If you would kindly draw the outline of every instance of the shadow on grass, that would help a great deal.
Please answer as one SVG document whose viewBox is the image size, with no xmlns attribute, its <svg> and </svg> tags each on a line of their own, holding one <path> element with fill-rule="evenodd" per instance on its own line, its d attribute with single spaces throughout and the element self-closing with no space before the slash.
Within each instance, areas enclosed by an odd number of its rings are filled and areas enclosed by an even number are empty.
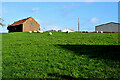
<svg viewBox="0 0 120 80">
<path fill-rule="evenodd" d="M 74 80 L 79 79 L 71 76 L 63 75 L 61 75 L 57 73 L 49 73 L 46 75 L 55 77 L 59 79 L 68 79 L 66 80 L 70 79 L 69 80 L 73 79 Z"/>
<path fill-rule="evenodd" d="M 97 58 L 108 59 L 116 61 L 120 61 L 120 45 L 57 45 L 60 46 L 62 48 L 63 48 L 70 51 L 75 51 L 73 52 L 77 55 L 83 55 L 81 54 L 86 55 L 87 55 L 91 58 Z"/>
</svg>

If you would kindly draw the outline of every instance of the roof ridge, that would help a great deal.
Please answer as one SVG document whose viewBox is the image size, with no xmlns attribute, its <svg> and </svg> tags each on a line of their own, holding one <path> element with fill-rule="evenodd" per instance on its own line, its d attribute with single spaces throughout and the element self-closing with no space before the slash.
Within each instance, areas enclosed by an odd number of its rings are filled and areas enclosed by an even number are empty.
<svg viewBox="0 0 120 80">
<path fill-rule="evenodd" d="M 26 18 L 16 21 L 12 24 L 10 24 L 14 26 L 19 25 L 23 23 L 30 18 L 32 17 L 27 17 L 29 18 Z"/>
<path fill-rule="evenodd" d="M 14 22 L 16 22 L 26 19 L 32 18 L 30 17 L 27 18 L 21 19 L 17 21 Z"/>
<path fill-rule="evenodd" d="M 66 29 L 70 29 L 71 31 L 72 29 L 69 28 L 66 28 Z M 74 31 L 74 30 L 73 31 Z"/>
<path fill-rule="evenodd" d="M 97 27 L 108 24 L 112 23 L 116 24 L 120 24 L 118 23 L 113 22 L 110 22 L 102 24 L 95 26 Z"/>
</svg>

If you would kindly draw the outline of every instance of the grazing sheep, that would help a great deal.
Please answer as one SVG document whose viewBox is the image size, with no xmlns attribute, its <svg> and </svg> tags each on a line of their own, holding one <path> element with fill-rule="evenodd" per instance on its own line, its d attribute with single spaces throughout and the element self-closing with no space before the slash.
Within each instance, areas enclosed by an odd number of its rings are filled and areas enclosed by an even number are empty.
<svg viewBox="0 0 120 80">
<path fill-rule="evenodd" d="M 51 31 L 50 33 L 49 31 L 49 35 L 52 35 Z"/>
<path fill-rule="evenodd" d="M 43 33 L 43 31 L 38 31 L 39 33 Z"/>
<path fill-rule="evenodd" d="M 29 31 L 29 33 L 32 33 L 32 31 Z"/>
<path fill-rule="evenodd" d="M 98 34 L 98 31 L 97 32 Z"/>
<path fill-rule="evenodd" d="M 100 32 L 103 33 L 103 31 Z"/>
<path fill-rule="evenodd" d="M 37 33 L 37 31 L 33 31 L 36 33 Z"/>
</svg>

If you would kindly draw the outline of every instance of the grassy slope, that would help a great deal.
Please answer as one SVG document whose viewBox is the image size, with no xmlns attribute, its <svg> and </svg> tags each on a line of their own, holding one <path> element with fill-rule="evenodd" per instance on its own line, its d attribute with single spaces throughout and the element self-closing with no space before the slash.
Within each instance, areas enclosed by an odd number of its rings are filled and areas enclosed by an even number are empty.
<svg viewBox="0 0 120 80">
<path fill-rule="evenodd" d="M 3 72 L 3 78 L 52 78 L 56 78 L 54 77 L 61 78 L 87 78 L 89 77 L 94 78 L 92 77 L 101 78 L 112 78 L 110 77 L 118 78 L 120 75 L 120 62 L 119 57 L 120 57 L 117 51 L 120 49 L 119 47 L 114 45 L 118 45 L 118 34 L 116 33 L 105 33 L 101 34 L 93 33 L 69 33 L 71 34 L 63 33 L 58 33 L 56 32 L 51 36 L 49 36 L 47 32 L 42 34 L 38 33 L 31 33 L 33 34 L 27 33 L 14 33 L 2 34 L 2 51 L 3 49 L 2 56 L 3 54 L 2 58 L 3 64 L 2 62 Z"/>
</svg>

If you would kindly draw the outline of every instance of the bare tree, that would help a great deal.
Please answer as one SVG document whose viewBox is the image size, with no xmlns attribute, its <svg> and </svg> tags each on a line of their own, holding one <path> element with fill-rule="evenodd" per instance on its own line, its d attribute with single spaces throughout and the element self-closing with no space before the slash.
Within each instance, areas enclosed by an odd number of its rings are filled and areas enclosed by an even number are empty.
<svg viewBox="0 0 120 80">
<path fill-rule="evenodd" d="M 4 26 L 5 25 L 1 22 L 4 21 L 1 17 L 0 19 L 0 26 Z"/>
</svg>

